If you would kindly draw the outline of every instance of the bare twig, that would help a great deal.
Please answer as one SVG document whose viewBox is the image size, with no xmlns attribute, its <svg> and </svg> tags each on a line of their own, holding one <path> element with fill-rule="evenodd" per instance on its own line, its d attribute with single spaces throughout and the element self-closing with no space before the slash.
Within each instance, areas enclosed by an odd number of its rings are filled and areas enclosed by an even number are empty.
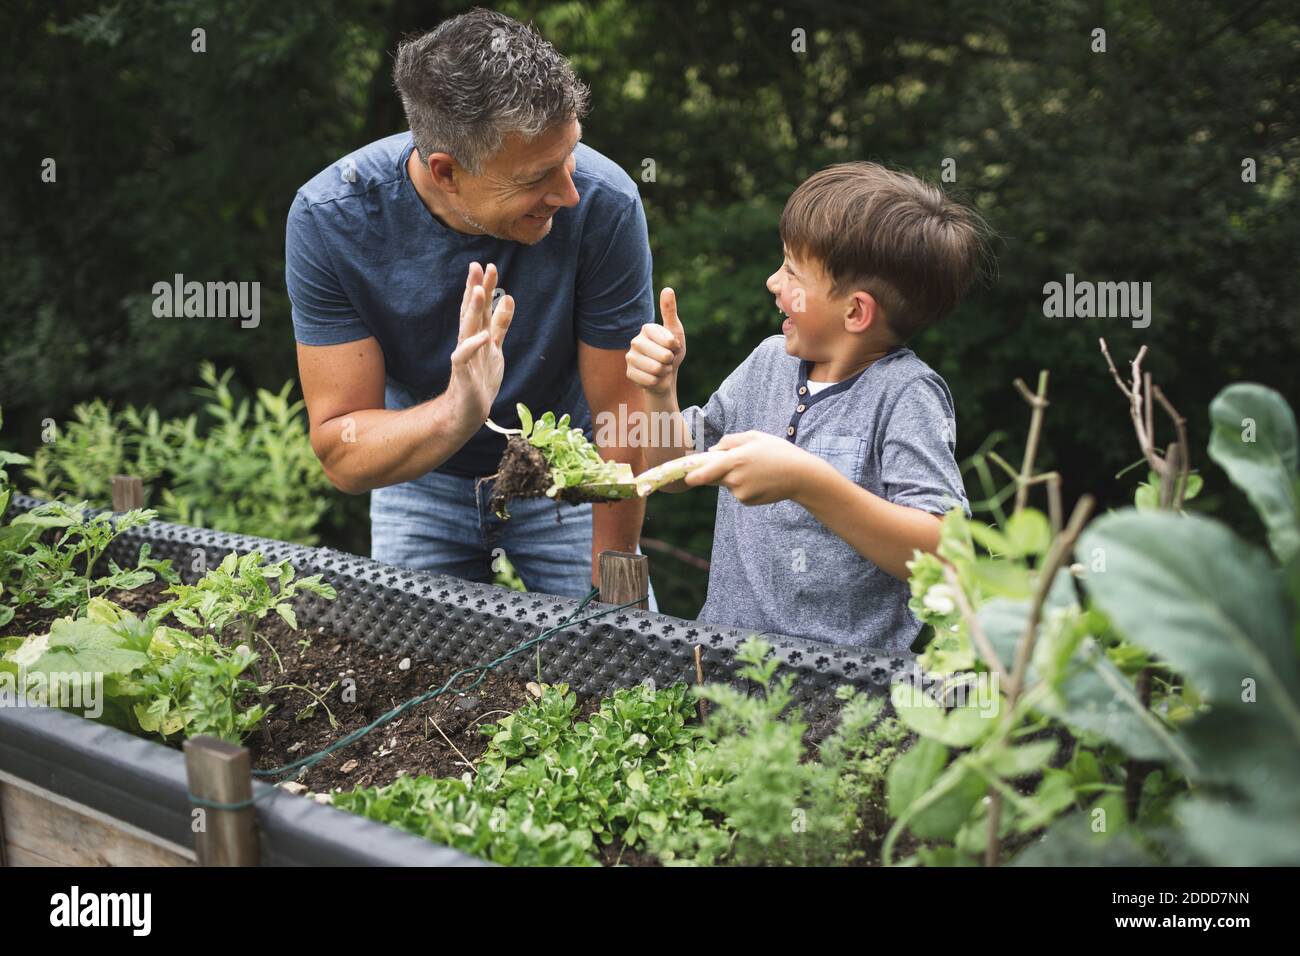
<svg viewBox="0 0 1300 956">
<path fill-rule="evenodd" d="M 1024 684 L 1029 662 L 1037 639 L 1042 610 L 1057 572 L 1072 552 L 1076 541 L 1095 505 L 1092 497 L 1086 495 L 1080 498 L 1064 531 L 1054 539 L 1041 567 L 1025 629 L 1018 643 L 1014 667 L 1006 688 L 1006 705 L 1008 714 L 1014 714 Z M 990 867 L 999 865 L 1001 847 L 999 830 L 1001 820 L 1002 794 L 996 790 L 990 796 L 988 820 L 989 827 L 985 852 L 985 865 Z"/>
<path fill-rule="evenodd" d="M 474 765 L 446 735 L 436 721 L 430 717 L 428 718 L 433 726 L 453 750 L 461 759 L 464 764 L 472 769 L 476 769 Z"/>
<path fill-rule="evenodd" d="M 995 451 L 988 451 L 988 458 L 1004 470 L 1014 480 L 1019 480 L 1019 472 Z"/>
<path fill-rule="evenodd" d="M 1049 403 L 1046 398 L 1049 374 L 1047 370 L 1042 370 L 1039 376 L 1037 392 L 1032 394 L 1021 378 L 1016 378 L 1014 385 L 1032 409 L 1029 434 L 1019 475 L 1015 503 L 1012 513 L 1019 513 L 1026 505 L 1041 433 L 1044 414 Z"/>
<path fill-rule="evenodd" d="M 1190 456 L 1185 417 L 1178 412 L 1159 387 L 1155 386 L 1153 390 L 1155 398 L 1161 405 L 1173 422 L 1177 433 L 1177 443 L 1181 453 L 1177 467 L 1170 470 L 1177 472 L 1178 485 L 1170 506 L 1177 510 L 1182 506 L 1190 471 Z"/>
<path fill-rule="evenodd" d="M 1142 372 L 1141 365 L 1147 353 L 1147 346 L 1142 346 L 1131 363 L 1131 381 L 1127 386 L 1120 377 L 1103 337 L 1099 342 L 1102 353 L 1117 385 L 1128 400 L 1130 416 L 1140 449 L 1149 466 L 1159 475 L 1163 476 L 1168 469 L 1167 462 L 1155 451 L 1153 433 L 1152 386 L 1150 373 Z"/>
<path fill-rule="evenodd" d="M 1049 520 L 1053 536 L 1059 535 L 1062 528 L 1063 509 L 1061 487 L 1062 483 L 1061 476 L 1055 472 L 1042 476 L 1048 480 Z"/>
<path fill-rule="evenodd" d="M 1121 378 L 1109 351 L 1104 338 L 1100 338 L 1099 342 L 1102 353 L 1107 363 L 1112 376 L 1117 386 L 1127 399 L 1131 400 L 1132 396 L 1130 391 Z"/>
<path fill-rule="evenodd" d="M 1148 446 L 1154 451 L 1154 420 L 1152 396 L 1152 377 L 1150 372 L 1143 372 L 1143 379 L 1144 427 Z"/>
<path fill-rule="evenodd" d="M 710 570 L 710 561 L 669 543 L 653 538 L 642 537 L 639 542 L 643 548 L 656 551 L 675 558 L 693 567 L 706 572 Z"/>
</svg>

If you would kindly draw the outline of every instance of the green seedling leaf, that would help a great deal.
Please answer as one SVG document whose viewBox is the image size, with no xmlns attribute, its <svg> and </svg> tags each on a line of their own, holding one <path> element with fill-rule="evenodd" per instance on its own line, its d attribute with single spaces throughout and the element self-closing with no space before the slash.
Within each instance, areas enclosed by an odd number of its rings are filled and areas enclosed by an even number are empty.
<svg viewBox="0 0 1300 956">
<path fill-rule="evenodd" d="M 972 747 L 996 728 L 997 708 L 986 710 L 973 707 L 958 707 L 948 711 L 926 691 L 906 683 L 898 683 L 891 689 L 891 698 L 900 720 L 922 736 L 952 747 Z"/>
</svg>

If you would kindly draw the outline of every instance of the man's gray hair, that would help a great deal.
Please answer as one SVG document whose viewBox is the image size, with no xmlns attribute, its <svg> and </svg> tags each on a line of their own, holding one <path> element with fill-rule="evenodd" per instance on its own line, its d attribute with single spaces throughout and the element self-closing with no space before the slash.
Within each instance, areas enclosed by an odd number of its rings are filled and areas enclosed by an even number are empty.
<svg viewBox="0 0 1300 956">
<path fill-rule="evenodd" d="M 490 10 L 476 8 L 444 22 L 430 32 L 404 41 L 398 48 L 393 76 L 417 147 L 423 160 L 434 152 L 446 152 L 473 175 L 481 173 L 484 163 L 500 150 L 507 135 L 514 133 L 531 140 L 552 127 L 586 115 L 590 89 L 577 78 L 566 59 L 531 26 Z"/>
</svg>

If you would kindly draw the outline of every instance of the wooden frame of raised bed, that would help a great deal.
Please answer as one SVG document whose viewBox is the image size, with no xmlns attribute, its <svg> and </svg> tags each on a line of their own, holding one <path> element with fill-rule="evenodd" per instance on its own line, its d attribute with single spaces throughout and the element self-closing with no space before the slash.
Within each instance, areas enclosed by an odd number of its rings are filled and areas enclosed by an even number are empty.
<svg viewBox="0 0 1300 956">
<path fill-rule="evenodd" d="M 196 858 L 185 756 L 179 751 L 59 710 L 0 707 L 0 865 L 194 865 Z M 502 589 L 424 572 L 404 570 L 332 550 L 158 522 L 120 534 L 108 553 L 121 564 L 133 561 L 142 543 L 149 542 L 154 558 L 170 558 L 185 581 L 200 577 L 192 568 L 215 566 L 227 553 L 260 550 L 269 561 L 288 558 L 300 574 L 322 574 L 339 592 L 334 602 L 308 596 L 297 603 L 302 627 L 322 626 L 337 636 L 359 641 L 388 654 L 462 665 L 490 660 L 556 624 L 578 607 L 575 600 Z M 696 647 L 701 648 L 706 678 L 736 682 L 734 654 L 749 634 L 630 608 L 568 629 L 551 638 L 541 664 L 543 681 L 566 682 L 579 694 L 603 694 L 650 679 L 662 685 L 696 679 Z M 267 796 L 268 784 L 254 783 L 259 862 L 264 865 L 477 865 L 481 861 L 377 823 L 281 790 Z M 784 665 L 797 675 L 793 692 L 811 721 L 836 713 L 835 687 L 845 684 L 883 694 L 894 681 L 915 679 L 918 667 L 912 654 L 881 656 L 797 638 L 765 635 Z M 532 654 L 505 665 L 525 679 L 535 672 Z M 28 510 L 41 502 L 16 495 L 10 511 Z"/>
</svg>

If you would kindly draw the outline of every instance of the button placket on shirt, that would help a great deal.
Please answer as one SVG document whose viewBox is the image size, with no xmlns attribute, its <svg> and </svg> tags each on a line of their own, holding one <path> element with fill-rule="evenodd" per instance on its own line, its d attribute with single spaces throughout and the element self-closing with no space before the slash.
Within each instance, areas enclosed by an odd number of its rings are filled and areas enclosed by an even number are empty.
<svg viewBox="0 0 1300 956">
<path fill-rule="evenodd" d="M 849 379 L 830 385 L 816 395 L 811 395 L 807 386 L 808 362 L 801 362 L 799 383 L 796 388 L 797 404 L 786 430 L 787 440 L 794 442 L 801 423 L 801 416 L 808 411 L 811 405 L 824 398 L 828 398 L 849 388 L 864 373 L 860 372 Z"/>
</svg>

